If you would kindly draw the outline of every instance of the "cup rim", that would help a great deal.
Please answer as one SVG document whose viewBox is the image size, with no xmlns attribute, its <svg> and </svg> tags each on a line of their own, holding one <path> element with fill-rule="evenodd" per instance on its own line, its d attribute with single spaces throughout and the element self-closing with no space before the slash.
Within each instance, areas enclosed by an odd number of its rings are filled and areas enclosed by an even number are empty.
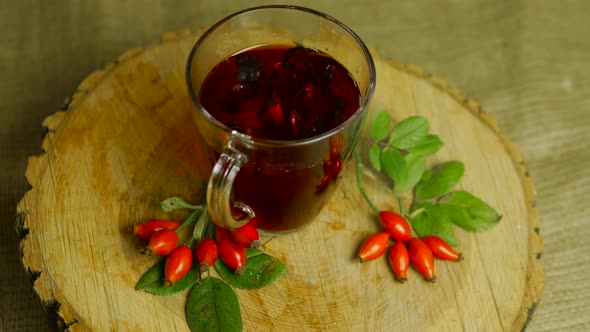
<svg viewBox="0 0 590 332">
<path fill-rule="evenodd" d="M 233 13 L 223 18 L 214 24 L 205 31 L 194 44 L 187 60 L 185 76 L 189 93 L 194 104 L 208 121 L 220 129 L 228 133 L 233 137 L 236 137 L 251 144 L 274 147 L 290 147 L 306 145 L 321 141 L 343 130 L 365 113 L 368 104 L 372 98 L 375 89 L 376 81 L 376 71 L 374 61 L 368 48 L 362 40 L 353 30 L 343 23 L 331 16 L 322 12 L 307 7 L 291 5 L 265 5 L 247 8 Z M 365 57 L 369 68 L 369 83 L 365 97 L 361 99 L 358 110 L 351 116 L 341 124 L 327 131 L 317 135 L 306 138 L 295 140 L 281 140 L 267 139 L 255 137 L 233 130 L 213 117 L 201 104 L 198 97 L 193 89 L 191 77 L 191 67 L 196 51 L 204 40 L 219 27 L 228 21 L 237 16 L 250 12 L 267 9 L 286 9 L 300 11 L 310 13 L 325 19 L 335 24 L 341 28 L 353 38 L 359 46 Z"/>
</svg>

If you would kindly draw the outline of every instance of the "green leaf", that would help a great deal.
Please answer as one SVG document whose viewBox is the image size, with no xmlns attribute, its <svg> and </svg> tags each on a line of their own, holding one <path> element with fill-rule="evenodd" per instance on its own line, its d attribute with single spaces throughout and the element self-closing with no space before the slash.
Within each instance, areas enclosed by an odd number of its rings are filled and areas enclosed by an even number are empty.
<svg viewBox="0 0 590 332">
<path fill-rule="evenodd" d="M 239 302 L 237 296 L 232 288 L 220 279 L 212 277 L 207 277 L 200 283 L 194 286 L 189 295 L 186 306 L 186 318 L 191 331 L 214 331 L 221 332 L 242 331 L 242 322 Z"/>
<path fill-rule="evenodd" d="M 429 129 L 429 123 L 426 118 L 419 116 L 411 116 L 401 121 L 395 125 L 391 132 L 390 137 L 389 145 L 401 149 L 409 149 L 417 145 L 423 138 L 427 136 Z"/>
<path fill-rule="evenodd" d="M 237 275 L 219 259 L 215 262 L 215 267 L 220 276 L 227 282 L 234 287 L 244 289 L 254 289 L 263 287 L 270 284 L 284 276 L 288 271 L 286 266 L 280 261 L 274 257 L 257 249 L 247 249 L 247 258 L 245 266 L 247 270 L 241 275 Z"/>
<path fill-rule="evenodd" d="M 373 144 L 370 149 L 369 152 L 369 160 L 371 164 L 377 171 L 381 171 L 382 168 L 380 160 L 381 153 L 381 149 L 380 148 L 377 144 Z"/>
<path fill-rule="evenodd" d="M 415 146 L 407 149 L 408 153 L 414 155 L 418 155 L 426 157 L 434 154 L 439 151 L 444 144 L 438 136 L 434 135 L 427 135 L 417 142 Z"/>
<path fill-rule="evenodd" d="M 170 212 L 177 209 L 191 209 L 193 210 L 198 209 L 203 207 L 200 205 L 192 205 L 188 203 L 182 199 L 178 197 L 170 197 L 160 202 L 161 208 L 166 212 Z"/>
<path fill-rule="evenodd" d="M 404 182 L 396 183 L 395 187 L 396 191 L 405 191 L 413 189 L 416 184 L 421 178 L 425 170 L 426 158 L 422 156 L 418 156 L 410 154 L 404 157 L 406 162 L 407 170 L 407 176 Z"/>
<path fill-rule="evenodd" d="M 464 166 L 462 162 L 456 161 L 451 161 L 439 165 L 424 173 L 423 177 L 417 185 L 415 193 L 417 199 L 422 200 L 430 199 L 444 194 L 453 188 L 459 181 L 463 175 L 464 171 Z"/>
<path fill-rule="evenodd" d="M 416 233 L 421 237 L 433 235 L 441 238 L 446 241 L 449 245 L 454 246 L 456 245 L 456 241 L 452 225 L 450 221 L 450 216 L 446 208 L 438 206 L 428 202 L 421 202 L 413 205 L 411 209 L 411 213 L 419 209 L 424 209 L 425 211 L 417 215 L 411 220 L 412 226 Z"/>
<path fill-rule="evenodd" d="M 401 184 L 405 183 L 408 176 L 408 171 L 405 158 L 397 149 L 391 148 L 387 148 L 382 151 L 380 159 L 383 168 L 387 176 L 394 181 L 396 190 L 397 190 L 398 183 Z"/>
<path fill-rule="evenodd" d="M 175 294 L 183 291 L 198 282 L 200 273 L 196 264 L 191 269 L 184 277 L 179 280 L 172 286 L 168 287 L 163 284 L 162 281 L 164 277 L 164 273 L 165 259 L 162 259 L 145 272 L 136 285 L 135 289 L 156 295 L 162 295 L 162 296 Z"/>
<path fill-rule="evenodd" d="M 472 231 L 483 231 L 494 227 L 501 219 L 501 215 L 489 205 L 473 195 L 464 191 L 455 191 L 447 194 L 440 199 L 439 204 L 447 209 L 450 216 L 450 221 L 462 228 Z"/>
<path fill-rule="evenodd" d="M 380 111 L 382 112 L 377 112 L 372 122 L 370 130 L 370 136 L 376 141 L 380 141 L 387 137 L 389 130 L 391 122 L 391 117 L 389 113 L 385 111 Z"/>
</svg>

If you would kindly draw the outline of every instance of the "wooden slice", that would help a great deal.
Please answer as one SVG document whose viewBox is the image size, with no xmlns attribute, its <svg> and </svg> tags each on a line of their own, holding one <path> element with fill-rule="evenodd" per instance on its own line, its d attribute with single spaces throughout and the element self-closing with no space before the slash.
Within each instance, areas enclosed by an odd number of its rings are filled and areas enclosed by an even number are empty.
<svg viewBox="0 0 590 332">
<path fill-rule="evenodd" d="M 198 35 L 185 31 L 164 35 L 159 44 L 127 52 L 105 69 L 93 73 L 81 84 L 67 111 L 56 113 L 43 121 L 48 130 L 42 145 L 44 154 L 30 158 L 26 176 L 32 187 L 18 205 L 22 231 L 23 262 L 35 278 L 34 287 L 42 300 L 57 310 L 61 326 L 76 330 L 158 331 L 189 330 L 185 319 L 186 292 L 173 296 L 161 297 L 133 290 L 138 279 L 157 259 L 137 254 L 142 245 L 127 232 L 129 225 L 155 217 L 182 219 L 188 212 L 163 213 L 157 201 L 175 195 L 194 203 L 203 200 L 202 185 L 209 176 L 189 113 L 194 110 L 187 95 L 184 78 L 185 60 Z M 465 162 L 465 176 L 458 186 L 475 194 L 496 208 L 504 217 L 494 229 L 477 234 L 456 229 L 458 248 L 466 258 L 460 263 L 437 262 L 437 283 L 427 283 L 412 269 L 407 284 L 396 283 L 385 258 L 361 264 L 354 258 L 362 241 L 379 228 L 356 188 L 353 165 L 349 165 L 339 188 L 314 224 L 297 234 L 275 238 L 264 246 L 266 251 L 284 261 L 290 273 L 278 282 L 260 290 L 237 290 L 246 331 L 292 330 L 409 331 L 477 331 L 522 330 L 543 289 L 543 271 L 538 259 L 543 249 L 533 187 L 519 151 L 499 132 L 494 119 L 458 90 L 415 67 L 402 65 L 376 57 L 378 80 L 372 110 L 388 109 L 396 121 L 417 113 L 430 119 L 432 132 L 439 135 L 446 144 L 430 164 L 456 159 Z M 398 209 L 392 195 L 366 178 L 367 191 L 380 209 Z"/>
</svg>

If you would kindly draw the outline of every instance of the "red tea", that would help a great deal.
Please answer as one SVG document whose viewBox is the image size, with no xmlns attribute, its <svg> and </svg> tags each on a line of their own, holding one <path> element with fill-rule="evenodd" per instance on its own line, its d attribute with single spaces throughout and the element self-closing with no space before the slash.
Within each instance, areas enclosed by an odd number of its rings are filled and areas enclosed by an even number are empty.
<svg viewBox="0 0 590 332">
<path fill-rule="evenodd" d="M 232 56 L 217 65 L 208 75 L 202 85 L 199 93 L 201 105 L 220 122 L 233 129 L 256 138 L 285 141 L 300 140 L 319 135 L 340 125 L 359 109 L 360 97 L 359 88 L 350 73 L 337 61 L 326 54 L 307 48 L 282 45 L 273 45 L 250 49 Z M 234 198 L 249 205 L 256 214 L 256 227 L 273 233 L 293 231 L 305 225 L 318 213 L 325 201 L 333 187 L 328 185 L 339 174 L 341 161 L 339 142 L 335 142 L 323 162 L 310 165 L 284 165 L 275 169 L 261 166 L 257 160 L 249 160 L 242 167 L 234 183 Z"/>
</svg>

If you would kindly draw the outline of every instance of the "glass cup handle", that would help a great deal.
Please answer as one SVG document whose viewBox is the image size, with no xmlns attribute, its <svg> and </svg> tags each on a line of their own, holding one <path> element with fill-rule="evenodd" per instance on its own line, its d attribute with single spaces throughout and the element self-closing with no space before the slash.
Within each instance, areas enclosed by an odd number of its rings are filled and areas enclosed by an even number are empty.
<svg viewBox="0 0 590 332">
<path fill-rule="evenodd" d="M 247 205 L 242 202 L 237 201 L 232 203 L 231 197 L 234 180 L 238 173 L 242 164 L 246 158 L 241 152 L 231 146 L 231 140 L 218 159 L 212 171 L 207 188 L 207 202 L 209 215 L 211 219 L 216 225 L 229 229 L 236 229 L 248 223 L 251 219 L 255 217 L 254 211 Z"/>
</svg>

